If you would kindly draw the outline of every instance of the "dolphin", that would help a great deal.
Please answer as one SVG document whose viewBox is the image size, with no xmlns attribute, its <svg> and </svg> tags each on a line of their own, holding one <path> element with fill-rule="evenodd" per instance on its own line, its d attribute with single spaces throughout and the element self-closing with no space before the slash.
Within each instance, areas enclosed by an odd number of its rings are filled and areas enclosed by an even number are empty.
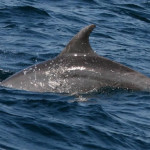
<svg viewBox="0 0 150 150">
<path fill-rule="evenodd" d="M 93 23 L 92 25 L 87 26 L 74 36 L 61 53 L 55 58 L 51 60 L 45 61 L 27 68 L 13 75 L 1 82 L 1 86 L 22 90 L 40 92 L 49 92 L 62 93 L 79 94 L 83 94 L 92 92 L 96 92 L 103 88 L 107 88 L 108 87 L 114 89 L 124 89 L 146 91 L 150 91 L 150 78 L 123 65 L 103 57 L 98 55 L 92 49 L 89 42 L 89 38 L 90 34 L 95 27 Z"/>
</svg>

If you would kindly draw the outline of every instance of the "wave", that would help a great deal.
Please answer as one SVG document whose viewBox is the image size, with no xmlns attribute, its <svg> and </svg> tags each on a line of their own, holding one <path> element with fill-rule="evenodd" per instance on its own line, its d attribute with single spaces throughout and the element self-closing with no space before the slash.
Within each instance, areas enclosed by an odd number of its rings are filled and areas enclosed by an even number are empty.
<svg viewBox="0 0 150 150">
<path fill-rule="evenodd" d="M 5 71 L 2 69 L 0 69 L 0 84 L 1 82 L 2 81 L 7 78 L 14 73 L 9 71 Z"/>
<path fill-rule="evenodd" d="M 41 9 L 30 6 L 19 6 L 15 8 L 15 9 L 24 13 L 30 14 L 34 15 L 35 14 L 46 16 L 50 16 L 49 15 L 45 10 L 41 10 Z"/>
<path fill-rule="evenodd" d="M 51 16 L 46 12 L 46 11 L 39 8 L 38 8 L 31 6 L 11 6 L 13 7 L 8 7 L 0 9 L 0 16 L 2 17 L 15 15 L 16 16 L 25 16 L 32 15 L 34 17 L 42 16 L 47 17 Z"/>
<path fill-rule="evenodd" d="M 131 5 L 127 4 L 129 5 L 117 5 L 117 6 L 110 9 L 111 11 L 121 15 L 129 16 L 135 19 L 146 22 L 146 23 L 150 23 L 150 19 L 149 16 L 150 14 L 147 12 L 146 12 L 144 8 L 136 5 L 130 4 Z M 137 6 L 138 8 L 138 9 L 136 8 Z"/>
</svg>

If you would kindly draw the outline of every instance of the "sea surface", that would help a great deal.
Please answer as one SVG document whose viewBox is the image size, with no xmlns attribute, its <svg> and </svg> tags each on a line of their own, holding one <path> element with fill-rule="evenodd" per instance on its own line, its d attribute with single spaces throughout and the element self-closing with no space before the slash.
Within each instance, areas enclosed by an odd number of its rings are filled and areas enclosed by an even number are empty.
<svg viewBox="0 0 150 150">
<path fill-rule="evenodd" d="M 21 70 L 34 64 L 53 58 L 59 54 L 68 42 L 79 30 L 87 25 L 94 24 L 97 25 L 90 37 L 90 42 L 94 50 L 100 55 L 123 64 L 150 77 L 150 0 L 68 0 L 0 0 L 0 81 Z M 119 90 L 103 92 L 89 95 L 76 96 L 72 96 L 68 94 L 42 93 L 29 92 L 0 87 L 0 150 L 150 150 L 150 93 L 146 92 L 132 92 Z"/>
</svg>

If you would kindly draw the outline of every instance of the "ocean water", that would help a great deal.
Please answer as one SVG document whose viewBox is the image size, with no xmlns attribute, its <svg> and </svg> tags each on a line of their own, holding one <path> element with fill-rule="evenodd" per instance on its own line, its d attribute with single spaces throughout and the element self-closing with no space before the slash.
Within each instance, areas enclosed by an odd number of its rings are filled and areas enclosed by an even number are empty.
<svg viewBox="0 0 150 150">
<path fill-rule="evenodd" d="M 94 50 L 100 55 L 123 64 L 150 77 L 150 1 L 148 0 L 81 0 L 45 0 L 41 1 L 35 0 L 0 0 L 0 81 L 25 68 L 32 65 L 55 57 L 60 53 L 71 38 L 82 28 L 87 25 L 93 24 L 97 25 L 90 37 L 90 42 Z M 67 94 L 45 93 L 38 93 L 22 91 L 0 87 L 0 150 L 93 150 L 150 150 L 150 93 L 144 92 L 111 91 L 77 97 Z"/>
</svg>

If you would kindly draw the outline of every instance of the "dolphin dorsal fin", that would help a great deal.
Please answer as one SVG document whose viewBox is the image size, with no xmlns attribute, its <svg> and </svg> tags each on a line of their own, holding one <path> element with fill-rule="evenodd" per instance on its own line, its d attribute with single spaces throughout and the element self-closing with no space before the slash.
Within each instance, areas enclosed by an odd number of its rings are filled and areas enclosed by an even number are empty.
<svg viewBox="0 0 150 150">
<path fill-rule="evenodd" d="M 93 24 L 88 26 L 87 26 L 84 28 L 74 36 L 64 49 L 60 54 L 59 56 L 66 55 L 76 54 L 80 54 L 80 55 L 84 54 L 88 55 L 88 54 L 92 55 L 90 54 L 95 54 L 95 53 L 92 49 L 89 42 L 89 38 L 90 34 L 92 31 L 96 26 Z"/>
</svg>

